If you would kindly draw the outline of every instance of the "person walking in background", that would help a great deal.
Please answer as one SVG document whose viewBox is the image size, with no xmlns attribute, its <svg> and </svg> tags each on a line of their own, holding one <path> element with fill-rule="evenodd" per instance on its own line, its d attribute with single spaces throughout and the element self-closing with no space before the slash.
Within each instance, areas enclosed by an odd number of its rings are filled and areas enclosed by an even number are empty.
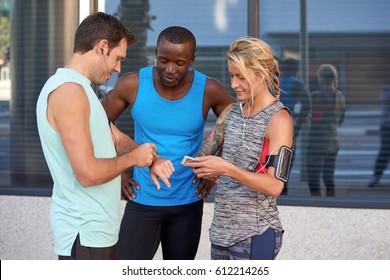
<svg viewBox="0 0 390 280">
<path fill-rule="evenodd" d="M 126 169 L 133 166 L 150 166 L 156 155 L 155 144 L 136 145 L 132 139 L 118 130 L 113 124 L 109 122 L 102 106 L 91 86 L 91 83 L 102 84 L 109 79 L 111 73 L 120 71 L 121 61 L 125 58 L 128 45 L 134 43 L 136 39 L 130 31 L 115 17 L 99 12 L 84 19 L 75 33 L 74 48 L 71 58 L 63 68 L 59 68 L 56 72 L 45 84 L 38 98 L 36 110 L 38 130 L 43 151 L 54 183 L 50 219 L 54 242 L 54 249 L 60 260 L 69 259 L 117 259 L 117 245 L 121 214 L 120 209 L 120 174 Z"/>
<path fill-rule="evenodd" d="M 339 150 L 339 142 L 337 129 L 343 124 L 346 107 L 345 98 L 340 90 L 338 90 L 338 74 L 336 68 L 332 65 L 328 64 L 324 64 L 319 67 L 317 73 L 320 90 L 311 94 L 312 108 L 312 114 L 307 153 L 307 159 L 308 185 L 312 196 L 322 196 L 320 186 L 321 176 L 326 187 L 326 196 L 336 196 L 336 192 L 334 176 L 337 155 Z"/>
<path fill-rule="evenodd" d="M 160 243 L 162 248 L 163 259 L 179 259 L 186 260 L 195 258 L 200 238 L 203 210 L 203 201 L 208 195 L 215 183 L 204 180 L 200 182 L 193 182 L 194 176 L 192 170 L 183 166 L 180 162 L 184 156 L 193 156 L 201 147 L 203 140 L 203 130 L 210 108 L 218 117 L 227 105 L 235 101 L 220 82 L 204 75 L 191 67 L 195 60 L 196 39 L 188 29 L 177 26 L 172 26 L 163 30 L 158 36 L 155 54 L 155 66 L 143 68 L 138 71 L 123 75 L 117 82 L 114 88 L 102 101 L 110 120 L 114 121 L 129 105 L 134 122 L 135 140 L 139 143 L 151 142 L 156 143 L 159 158 L 154 162 L 151 171 L 158 170 L 159 178 L 149 175 L 149 168 L 134 168 L 134 180 L 124 181 L 122 189 L 128 200 L 121 225 L 119 240 L 119 259 L 153 259 Z"/>
<path fill-rule="evenodd" d="M 236 40 L 231 45 L 226 54 L 228 59 L 228 68 L 231 79 L 231 86 L 236 93 L 239 102 L 228 106 L 218 119 L 213 129 L 193 162 L 185 164 L 191 167 L 199 178 L 218 179 L 214 208 L 214 214 L 210 230 L 211 252 L 211 259 L 275 259 L 282 245 L 283 228 L 278 214 L 276 199 L 281 193 L 288 177 L 293 143 L 293 121 L 289 111 L 278 99 L 280 94 L 278 61 L 274 58 L 272 49 L 262 40 L 250 37 Z M 222 147 L 222 157 L 214 155 Z"/>
<path fill-rule="evenodd" d="M 382 118 L 380 128 L 380 149 L 375 162 L 374 173 L 369 183 L 369 187 L 378 187 L 382 176 L 385 170 L 390 158 L 390 82 L 382 87 L 380 93 L 380 97 L 382 105 Z"/>
<path fill-rule="evenodd" d="M 296 147 L 298 135 L 301 130 L 303 124 L 307 121 L 310 111 L 311 103 L 310 96 L 303 82 L 297 78 L 298 68 L 298 61 L 292 58 L 285 58 L 280 64 L 280 87 L 281 91 L 280 96 L 280 101 L 289 109 L 293 116 L 294 124 L 294 133 L 295 151 L 297 151 Z M 281 195 L 287 195 L 288 191 L 288 187 L 286 183 Z M 295 156 L 294 152 L 291 165 L 293 164 Z M 300 151 L 306 152 L 302 150 L 303 146 Z"/>
<path fill-rule="evenodd" d="M 296 140 L 302 126 L 308 118 L 310 110 L 311 104 L 310 96 L 303 82 L 297 78 L 298 66 L 298 61 L 292 58 L 286 58 L 281 62 L 280 67 L 280 87 L 281 91 L 280 96 L 280 101 L 289 109 L 293 116 L 294 122 L 294 135 Z"/>
</svg>

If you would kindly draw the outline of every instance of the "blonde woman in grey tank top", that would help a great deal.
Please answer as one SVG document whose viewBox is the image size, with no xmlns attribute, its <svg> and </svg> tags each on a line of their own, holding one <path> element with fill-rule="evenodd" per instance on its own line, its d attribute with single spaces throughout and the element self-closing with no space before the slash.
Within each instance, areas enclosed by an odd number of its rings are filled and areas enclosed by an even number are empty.
<svg viewBox="0 0 390 280">
<path fill-rule="evenodd" d="M 283 230 L 276 203 L 276 199 L 282 191 L 285 182 L 275 176 L 275 167 L 267 165 L 265 158 L 269 155 L 278 155 L 281 147 L 285 146 L 292 149 L 293 145 L 293 125 L 291 114 L 279 100 L 280 91 L 278 63 L 274 57 L 272 49 L 262 40 L 255 38 L 241 38 L 232 43 L 226 54 L 228 59 L 228 67 L 231 79 L 231 87 L 235 90 L 238 102 L 227 107 L 219 117 L 213 129 L 198 154 L 195 162 L 185 164 L 193 168 L 198 177 L 217 181 L 217 187 L 215 200 L 213 221 L 210 229 L 211 253 L 211 259 L 275 259 L 281 247 L 282 242 Z M 222 156 L 215 156 L 222 147 Z"/>
</svg>

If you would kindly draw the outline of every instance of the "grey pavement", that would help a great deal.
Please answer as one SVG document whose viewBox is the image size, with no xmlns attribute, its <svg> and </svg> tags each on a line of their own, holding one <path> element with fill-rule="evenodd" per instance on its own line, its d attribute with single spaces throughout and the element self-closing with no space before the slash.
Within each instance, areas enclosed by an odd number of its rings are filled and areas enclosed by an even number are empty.
<svg viewBox="0 0 390 280">
<path fill-rule="evenodd" d="M 280 216 L 285 231 L 282 249 L 277 259 L 282 260 L 390 260 L 390 235 L 385 233 L 390 232 L 390 219 L 389 210 L 383 209 L 359 209 L 319 207 L 279 206 Z M 10 196 L 0 195 L 0 260 L 53 260 L 57 258 L 53 251 L 53 245 L 49 222 L 49 210 L 52 199 L 48 197 L 20 196 Z M 196 260 L 210 260 L 210 244 L 208 240 L 208 229 L 211 223 L 213 208 L 213 203 L 205 203 L 202 233 Z M 155 257 L 156 260 L 161 259 L 161 253 L 159 250 Z M 126 204 L 122 203 L 122 211 Z"/>
</svg>

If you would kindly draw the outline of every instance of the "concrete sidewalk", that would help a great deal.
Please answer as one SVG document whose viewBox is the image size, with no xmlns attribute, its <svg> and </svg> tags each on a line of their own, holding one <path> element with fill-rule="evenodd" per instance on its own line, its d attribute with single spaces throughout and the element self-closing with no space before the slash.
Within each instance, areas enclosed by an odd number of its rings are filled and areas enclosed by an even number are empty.
<svg viewBox="0 0 390 280">
<path fill-rule="evenodd" d="M 13 259 L 18 260 L 48 260 L 57 259 L 57 255 L 53 253 L 53 243 L 49 221 L 49 213 L 51 202 L 51 197 L 14 196 L 0 196 L 0 260 L 9 260 Z M 209 259 L 210 251 L 210 244 L 208 238 L 208 229 L 211 222 L 213 207 L 213 203 L 205 203 L 201 239 L 198 252 L 196 259 L 205 260 Z M 158 260 L 163 259 L 160 248 L 154 258 Z M 122 201 L 122 213 L 124 212 L 125 206 L 125 201 Z"/>
<path fill-rule="evenodd" d="M 390 235 L 385 233 L 390 232 L 390 210 L 382 209 L 361 209 L 318 207 L 279 206 L 280 215 L 285 232 L 281 251 L 277 259 L 282 260 L 390 260 Z M 49 212 L 51 201 L 51 197 L 15 196 L 0 195 L 0 260 L 53 260 L 58 258 L 53 251 L 53 244 L 49 222 Z M 214 203 L 206 202 L 204 208 L 202 235 L 196 260 L 210 260 L 210 246 L 208 232 L 211 222 Z M 161 259 L 161 252 L 157 252 L 155 259 Z M 122 202 L 122 211 L 126 203 Z"/>
</svg>

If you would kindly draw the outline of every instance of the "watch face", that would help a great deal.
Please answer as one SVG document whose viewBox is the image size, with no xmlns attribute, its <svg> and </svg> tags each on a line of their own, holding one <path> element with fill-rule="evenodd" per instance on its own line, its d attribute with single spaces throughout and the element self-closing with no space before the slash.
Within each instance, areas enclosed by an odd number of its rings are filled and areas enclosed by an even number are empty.
<svg viewBox="0 0 390 280">
<path fill-rule="evenodd" d="M 279 153 L 278 160 L 278 165 L 275 172 L 275 177 L 283 181 L 283 182 L 287 182 L 289 173 L 290 171 L 290 167 L 292 155 L 292 150 L 285 146 L 282 146 Z"/>
</svg>

